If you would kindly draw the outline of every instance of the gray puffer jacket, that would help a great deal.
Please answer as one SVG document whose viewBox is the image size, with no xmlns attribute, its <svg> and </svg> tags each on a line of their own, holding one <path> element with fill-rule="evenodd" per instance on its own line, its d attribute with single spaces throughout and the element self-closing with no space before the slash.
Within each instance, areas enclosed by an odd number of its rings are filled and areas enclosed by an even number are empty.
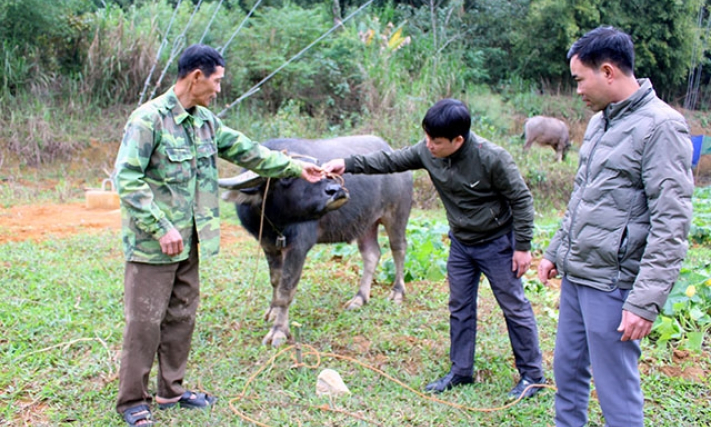
<svg viewBox="0 0 711 427">
<path fill-rule="evenodd" d="M 580 152 L 579 166 L 567 212 L 544 257 L 554 263 L 559 272 L 573 283 L 607 291 L 617 289 L 632 289 L 623 308 L 651 321 L 659 314 L 676 279 L 687 250 L 687 237 L 692 215 L 693 178 L 691 172 L 692 147 L 688 128 L 683 116 L 659 99 L 648 79 L 641 79 L 639 90 L 626 100 L 611 104 L 592 118 L 588 126 Z"/>
</svg>

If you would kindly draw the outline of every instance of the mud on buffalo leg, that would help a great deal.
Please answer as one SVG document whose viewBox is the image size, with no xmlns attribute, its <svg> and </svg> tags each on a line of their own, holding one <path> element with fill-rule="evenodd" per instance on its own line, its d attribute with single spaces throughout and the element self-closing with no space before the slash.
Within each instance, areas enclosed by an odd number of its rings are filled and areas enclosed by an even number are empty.
<svg viewBox="0 0 711 427">
<path fill-rule="evenodd" d="M 400 225 L 396 222 L 394 227 L 386 225 L 386 230 L 388 233 L 390 246 L 395 266 L 395 275 L 389 299 L 398 305 L 403 301 L 406 291 L 404 279 L 404 265 L 407 243 L 405 236 L 405 230 L 407 221 L 399 221 Z"/>
<path fill-rule="evenodd" d="M 269 268 L 270 281 L 273 293 L 272 296 L 272 301 L 277 300 L 277 294 L 282 275 L 283 261 L 283 255 L 281 251 L 268 251 L 265 249 L 265 253 Z M 272 321 L 271 306 L 266 312 L 264 317 L 265 321 Z"/>
<path fill-rule="evenodd" d="M 360 308 L 369 301 L 371 286 L 375 270 L 379 261 L 381 253 L 378 241 L 378 223 L 375 223 L 362 235 L 357 240 L 358 246 L 363 262 L 363 270 L 359 285 L 359 289 L 356 295 L 346 304 L 346 308 L 350 310 Z"/>
<path fill-rule="evenodd" d="M 556 149 L 556 160 L 557 162 L 561 162 L 563 159 L 563 151 L 560 149 Z"/>
<path fill-rule="evenodd" d="M 276 286 L 273 290 L 273 296 L 270 306 L 265 315 L 265 319 L 273 322 L 272 328 L 263 340 L 264 345 L 271 344 L 274 348 L 280 345 L 291 336 L 289 328 L 289 307 L 295 295 L 298 283 L 301 276 L 306 254 L 310 248 L 288 247 L 281 252 L 281 275 Z M 270 275 L 272 271 L 272 264 L 270 261 Z M 271 281 L 273 286 L 275 281 Z M 275 260 L 275 266 L 278 264 Z"/>
</svg>

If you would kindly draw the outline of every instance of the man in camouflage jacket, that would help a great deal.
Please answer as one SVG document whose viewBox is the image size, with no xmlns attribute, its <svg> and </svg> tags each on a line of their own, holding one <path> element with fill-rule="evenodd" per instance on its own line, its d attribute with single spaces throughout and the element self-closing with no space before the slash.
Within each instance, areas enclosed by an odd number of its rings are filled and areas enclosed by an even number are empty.
<svg viewBox="0 0 711 427">
<path fill-rule="evenodd" d="M 216 401 L 213 396 L 188 391 L 182 386 L 199 298 L 199 258 L 217 254 L 219 247 L 219 221 L 217 156 L 266 176 L 275 177 L 301 177 L 313 183 L 321 179 L 321 169 L 316 165 L 298 162 L 278 152 L 269 150 L 226 126 L 206 107 L 219 91 L 224 72 L 224 60 L 216 50 L 204 45 L 193 45 L 186 49 L 179 61 L 177 83 L 163 95 L 139 107 L 129 118 L 115 165 L 115 184 L 121 200 L 123 246 L 126 259 L 124 300 L 126 324 L 120 365 L 117 410 L 130 425 L 150 425 L 151 419 L 148 379 L 153 361 L 157 354 L 159 364 L 156 400 L 161 408 L 177 405 L 189 408 L 207 407 Z"/>
</svg>

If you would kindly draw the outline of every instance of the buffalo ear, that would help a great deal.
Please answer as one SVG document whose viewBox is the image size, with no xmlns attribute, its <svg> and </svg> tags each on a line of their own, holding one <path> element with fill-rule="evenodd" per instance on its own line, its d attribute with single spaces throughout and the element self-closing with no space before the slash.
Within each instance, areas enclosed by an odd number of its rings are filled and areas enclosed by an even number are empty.
<svg viewBox="0 0 711 427">
<path fill-rule="evenodd" d="M 260 204 L 262 200 L 261 194 L 256 187 L 246 189 L 238 190 L 231 190 L 225 191 L 221 194 L 221 198 L 226 201 L 236 204 Z"/>
<path fill-rule="evenodd" d="M 218 180 L 219 187 L 234 190 L 244 189 L 253 187 L 257 187 L 267 179 L 251 171 L 246 171 L 237 176 L 229 178 L 223 178 Z"/>
</svg>

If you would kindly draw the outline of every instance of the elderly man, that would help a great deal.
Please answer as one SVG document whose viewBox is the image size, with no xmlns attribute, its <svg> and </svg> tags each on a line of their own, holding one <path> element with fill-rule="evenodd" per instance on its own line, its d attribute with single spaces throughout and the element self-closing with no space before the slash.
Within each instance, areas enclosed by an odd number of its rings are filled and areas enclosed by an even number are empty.
<svg viewBox="0 0 711 427">
<path fill-rule="evenodd" d="M 124 284 L 124 296 L 126 324 L 120 365 L 117 410 L 131 427 L 152 425 L 148 380 L 154 358 L 158 357 L 158 376 L 156 400 L 162 410 L 177 405 L 184 408 L 207 408 L 215 402 L 215 396 L 185 390 L 183 383 L 199 299 L 199 256 L 214 256 L 219 250 L 219 225 L 217 156 L 270 177 L 301 177 L 312 182 L 321 180 L 322 172 L 318 166 L 292 160 L 283 154 L 269 150 L 224 125 L 207 107 L 219 92 L 225 64 L 220 54 L 213 48 L 203 45 L 192 45 L 185 50 L 178 62 L 178 80 L 165 94 L 139 107 L 129 118 L 115 165 L 115 182 L 121 200 L 123 244 L 126 260 Z"/>
</svg>

